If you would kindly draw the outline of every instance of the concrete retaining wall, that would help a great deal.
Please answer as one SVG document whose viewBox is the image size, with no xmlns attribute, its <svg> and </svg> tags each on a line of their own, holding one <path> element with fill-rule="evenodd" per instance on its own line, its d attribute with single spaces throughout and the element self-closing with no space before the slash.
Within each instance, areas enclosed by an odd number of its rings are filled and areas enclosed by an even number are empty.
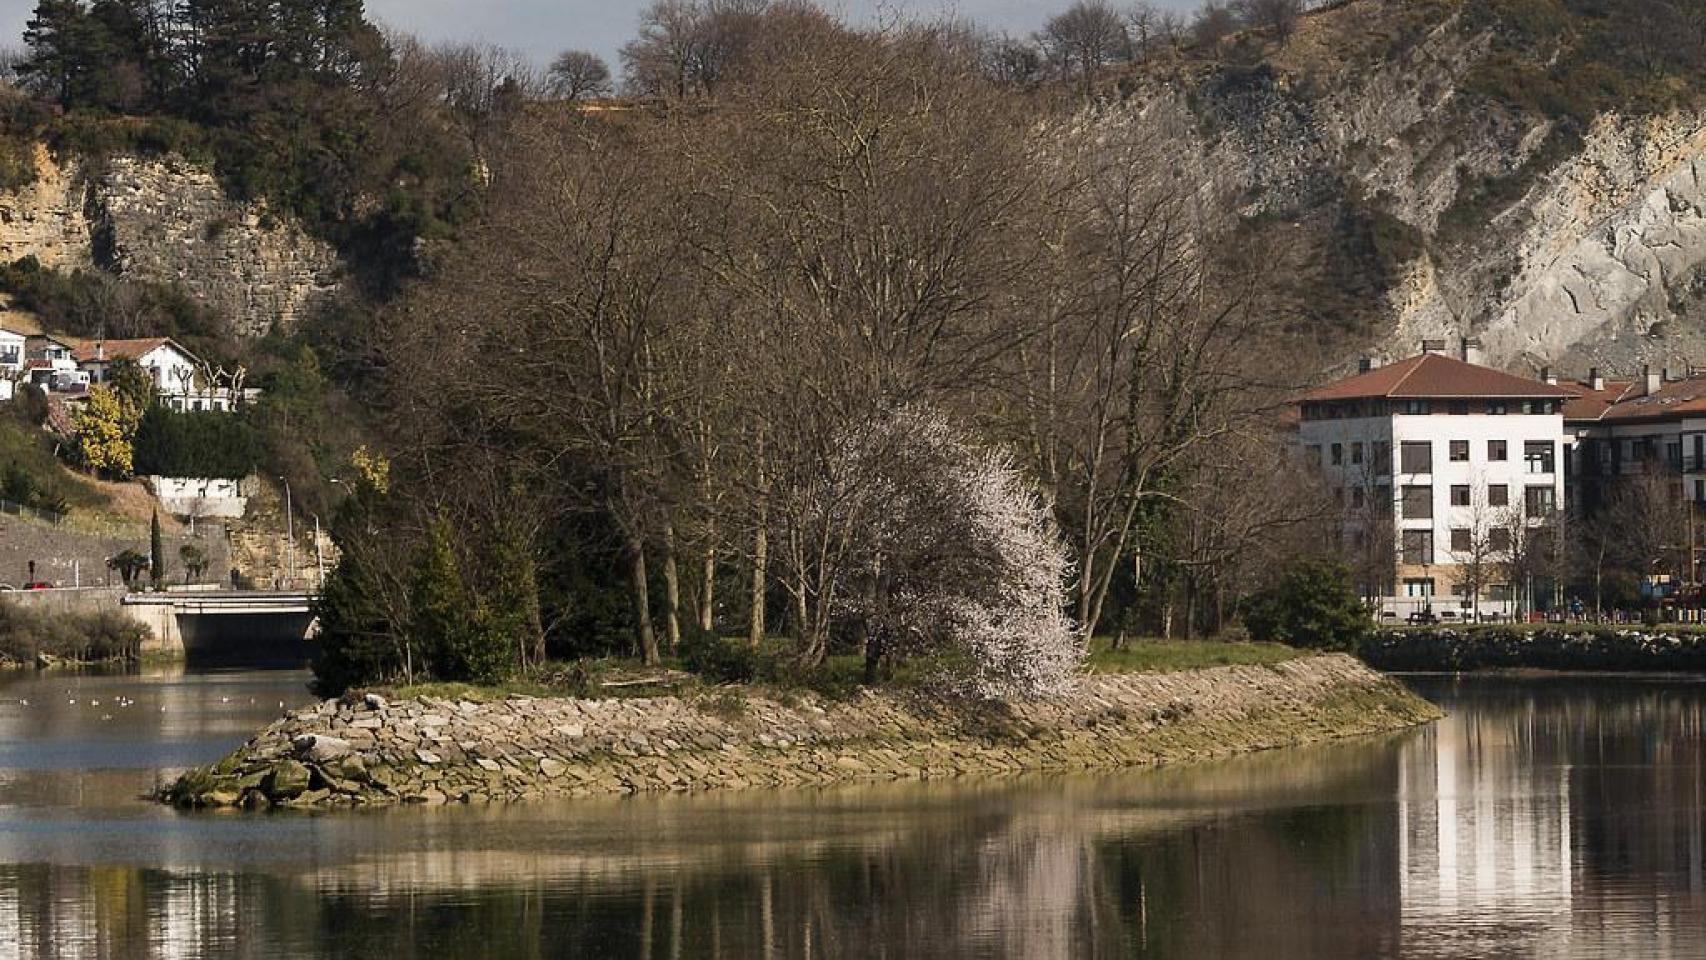
<svg viewBox="0 0 1706 960">
<path fill-rule="evenodd" d="M 965 709 L 904 693 L 866 691 L 843 703 L 810 696 L 788 703 L 721 690 L 693 697 L 593 700 L 520 698 L 484 703 L 423 698 L 387 703 L 375 697 L 359 703 L 327 701 L 279 720 L 222 762 L 187 774 L 164 798 L 185 805 L 353 804 L 479 802 L 547 797 L 925 778 L 966 774 L 1003 775 L 1032 770 L 1085 770 L 1192 760 L 1334 738 L 1396 730 L 1435 719 L 1438 710 L 1348 656 L 1330 655 L 1263 667 L 1240 666 L 1179 673 L 1087 677 L 1069 699 Z"/>
</svg>

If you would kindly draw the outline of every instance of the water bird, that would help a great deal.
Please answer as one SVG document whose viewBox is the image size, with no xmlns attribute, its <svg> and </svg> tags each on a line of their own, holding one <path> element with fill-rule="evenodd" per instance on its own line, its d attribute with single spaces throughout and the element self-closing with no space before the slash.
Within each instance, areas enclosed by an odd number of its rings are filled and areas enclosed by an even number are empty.
<svg viewBox="0 0 1706 960">
<path fill-rule="evenodd" d="M 227 703 L 231 700 L 228 696 L 220 698 L 222 703 Z"/>
<path fill-rule="evenodd" d="M 67 703 L 71 705 L 75 705 L 78 701 L 74 698 L 68 698 Z"/>
</svg>

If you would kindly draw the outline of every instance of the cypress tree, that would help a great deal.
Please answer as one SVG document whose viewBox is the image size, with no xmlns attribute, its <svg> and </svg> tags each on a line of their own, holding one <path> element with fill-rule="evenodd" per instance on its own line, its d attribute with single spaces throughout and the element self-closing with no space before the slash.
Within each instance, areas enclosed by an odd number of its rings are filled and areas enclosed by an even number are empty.
<svg viewBox="0 0 1706 960">
<path fill-rule="evenodd" d="M 166 564 L 164 552 L 161 526 L 157 509 L 152 514 L 151 523 L 150 546 L 151 578 L 156 591 L 160 588 L 164 581 L 166 574 Z"/>
</svg>

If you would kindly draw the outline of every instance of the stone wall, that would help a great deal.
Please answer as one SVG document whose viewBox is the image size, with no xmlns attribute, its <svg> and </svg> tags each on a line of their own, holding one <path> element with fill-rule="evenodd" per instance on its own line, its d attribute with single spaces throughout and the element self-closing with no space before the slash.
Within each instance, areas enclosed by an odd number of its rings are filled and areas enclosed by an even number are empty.
<svg viewBox="0 0 1706 960">
<path fill-rule="evenodd" d="M 1611 628 L 1585 624 L 1530 630 L 1493 626 L 1458 629 L 1390 630 L 1374 634 L 1357 652 L 1363 660 L 1382 670 L 1454 672 L 1505 669 L 1536 669 L 1613 672 L 1679 672 L 1706 673 L 1706 633 L 1672 628 Z"/>
<path fill-rule="evenodd" d="M 106 567 L 106 560 L 128 548 L 146 555 L 150 549 L 146 524 L 120 535 L 105 536 L 77 531 L 70 527 L 0 514 L 0 583 L 20 588 L 28 575 L 28 563 L 34 560 L 37 579 L 60 587 L 109 585 L 121 582 L 119 575 Z M 163 539 L 170 581 L 181 582 L 183 570 L 178 551 L 183 544 L 193 544 L 204 551 L 209 565 L 203 579 L 222 583 L 229 570 L 228 550 L 223 530 L 214 524 L 202 523 L 199 536 L 193 538 L 169 533 Z"/>
<path fill-rule="evenodd" d="M 182 805 L 231 806 L 479 802 L 661 791 L 800 785 L 1126 767 L 1199 759 L 1334 738 L 1396 730 L 1435 719 L 1438 710 L 1346 655 L 1328 655 L 1263 667 L 1239 666 L 1181 673 L 1089 676 L 1071 698 L 958 711 L 909 694 L 866 691 L 844 702 L 806 696 L 794 703 L 718 690 L 699 696 L 596 700 L 511 698 L 490 702 L 421 698 L 389 703 L 374 694 L 355 702 L 326 701 L 280 719 L 219 764 L 187 773 L 163 798 Z"/>
</svg>

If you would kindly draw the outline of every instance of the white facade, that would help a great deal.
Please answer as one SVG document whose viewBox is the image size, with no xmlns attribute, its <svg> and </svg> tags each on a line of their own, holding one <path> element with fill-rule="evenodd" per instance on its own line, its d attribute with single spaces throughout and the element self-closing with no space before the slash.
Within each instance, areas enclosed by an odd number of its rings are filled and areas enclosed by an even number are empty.
<svg viewBox="0 0 1706 960">
<path fill-rule="evenodd" d="M 1462 607 L 1466 598 L 1452 596 L 1454 587 L 1461 589 L 1462 564 L 1479 554 L 1486 561 L 1489 547 L 1505 535 L 1493 530 L 1517 521 L 1533 525 L 1565 503 L 1564 476 L 1569 444 L 1561 413 L 1450 413 L 1454 405 L 1442 399 L 1414 407 L 1431 412 L 1387 414 L 1354 418 L 1304 420 L 1298 431 L 1308 460 L 1319 459 L 1327 485 L 1349 514 L 1364 506 L 1377 511 L 1382 503 L 1391 511 L 1395 574 L 1391 584 L 1371 585 L 1381 593 L 1383 613 L 1390 618 L 1426 608 L 1441 612 Z M 1515 604 L 1510 587 L 1495 574 L 1478 603 L 1481 614 L 1511 615 Z M 1519 400 L 1494 405 L 1513 410 L 1526 409 Z M 1484 412 L 1488 404 L 1477 399 L 1471 408 Z"/>
<path fill-rule="evenodd" d="M 137 365 L 149 373 L 155 390 L 162 398 L 189 395 L 198 392 L 195 383 L 197 365 L 194 358 L 171 342 L 164 342 L 135 358 Z M 93 383 L 104 383 L 112 365 L 119 358 L 98 356 L 82 361 L 81 368 L 88 372 Z"/>
<path fill-rule="evenodd" d="M 0 328 L 0 401 L 7 401 L 13 399 L 16 382 L 24 377 L 25 359 L 25 336 Z"/>
<path fill-rule="evenodd" d="M 221 478 L 187 478 L 152 476 L 146 480 L 163 506 L 172 514 L 187 517 L 237 519 L 244 516 L 247 499 L 243 494 L 241 480 Z"/>
</svg>

